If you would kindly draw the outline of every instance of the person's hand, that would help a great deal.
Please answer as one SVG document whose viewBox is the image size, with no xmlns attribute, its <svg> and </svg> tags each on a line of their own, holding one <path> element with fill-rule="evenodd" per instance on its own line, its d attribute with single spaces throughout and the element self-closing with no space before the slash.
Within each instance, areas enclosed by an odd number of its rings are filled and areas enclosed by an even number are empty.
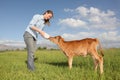
<svg viewBox="0 0 120 80">
<path fill-rule="evenodd" d="M 43 37 L 47 39 L 50 38 L 50 35 L 46 33 L 44 33 Z"/>
</svg>

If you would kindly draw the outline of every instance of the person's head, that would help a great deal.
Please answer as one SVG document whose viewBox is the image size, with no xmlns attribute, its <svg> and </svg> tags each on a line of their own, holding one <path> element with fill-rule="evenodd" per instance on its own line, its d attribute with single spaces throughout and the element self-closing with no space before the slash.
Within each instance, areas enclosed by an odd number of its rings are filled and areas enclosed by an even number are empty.
<svg viewBox="0 0 120 80">
<path fill-rule="evenodd" d="M 44 24 L 48 25 L 49 26 L 50 25 L 50 21 L 49 21 L 53 16 L 53 11 L 49 10 L 48 10 L 43 14 L 44 18 Z"/>
</svg>

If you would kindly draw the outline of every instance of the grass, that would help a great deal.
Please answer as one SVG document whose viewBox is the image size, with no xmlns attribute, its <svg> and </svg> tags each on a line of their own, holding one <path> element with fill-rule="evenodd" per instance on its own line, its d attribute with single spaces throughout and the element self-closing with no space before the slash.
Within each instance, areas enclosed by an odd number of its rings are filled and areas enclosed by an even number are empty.
<svg viewBox="0 0 120 80">
<path fill-rule="evenodd" d="M 25 63 L 27 56 L 26 51 L 10 51 L 0 52 L 0 80 L 120 80 L 120 49 L 108 49 L 104 50 L 104 52 L 105 56 L 104 57 L 104 74 L 100 75 L 99 73 L 99 69 L 97 73 L 94 72 L 93 66 L 93 62 L 91 57 L 89 56 L 85 57 L 87 58 L 81 57 L 74 57 L 73 62 L 73 68 L 70 70 L 69 70 L 67 62 L 67 58 L 65 56 L 61 51 L 57 50 L 45 50 L 37 51 L 35 55 L 36 57 L 37 55 L 38 59 L 35 63 L 36 68 L 33 72 L 28 70 Z"/>
</svg>

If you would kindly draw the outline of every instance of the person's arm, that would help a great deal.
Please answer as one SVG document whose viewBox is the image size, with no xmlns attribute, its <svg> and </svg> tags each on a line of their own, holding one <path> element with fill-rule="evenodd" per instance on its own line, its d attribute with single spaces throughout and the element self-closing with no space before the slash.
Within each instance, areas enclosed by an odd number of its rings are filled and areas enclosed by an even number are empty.
<svg viewBox="0 0 120 80">
<path fill-rule="evenodd" d="M 50 36 L 46 33 L 38 28 L 34 26 L 32 26 L 31 29 L 36 31 L 40 33 L 43 37 L 48 39 Z"/>
</svg>

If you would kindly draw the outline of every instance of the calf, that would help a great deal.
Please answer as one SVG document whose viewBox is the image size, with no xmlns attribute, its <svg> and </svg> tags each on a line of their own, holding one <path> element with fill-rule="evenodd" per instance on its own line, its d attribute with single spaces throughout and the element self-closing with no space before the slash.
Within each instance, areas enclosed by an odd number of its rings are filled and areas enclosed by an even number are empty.
<svg viewBox="0 0 120 80">
<path fill-rule="evenodd" d="M 91 55 L 94 61 L 95 69 L 96 72 L 97 68 L 99 63 L 100 71 L 101 75 L 103 72 L 103 57 L 101 56 L 104 56 L 101 50 L 100 50 L 101 51 L 101 55 L 98 54 L 97 50 L 97 46 L 99 43 L 100 49 L 101 49 L 101 46 L 98 39 L 94 38 L 96 39 L 90 38 L 88 38 L 80 40 L 67 41 L 63 41 L 65 40 L 60 36 L 56 36 L 54 37 L 50 37 L 49 40 L 53 42 L 59 46 L 60 48 L 68 58 L 69 69 L 70 68 L 71 70 L 72 66 L 73 56 L 79 56 L 77 55 L 86 56 L 87 54 Z"/>
</svg>

